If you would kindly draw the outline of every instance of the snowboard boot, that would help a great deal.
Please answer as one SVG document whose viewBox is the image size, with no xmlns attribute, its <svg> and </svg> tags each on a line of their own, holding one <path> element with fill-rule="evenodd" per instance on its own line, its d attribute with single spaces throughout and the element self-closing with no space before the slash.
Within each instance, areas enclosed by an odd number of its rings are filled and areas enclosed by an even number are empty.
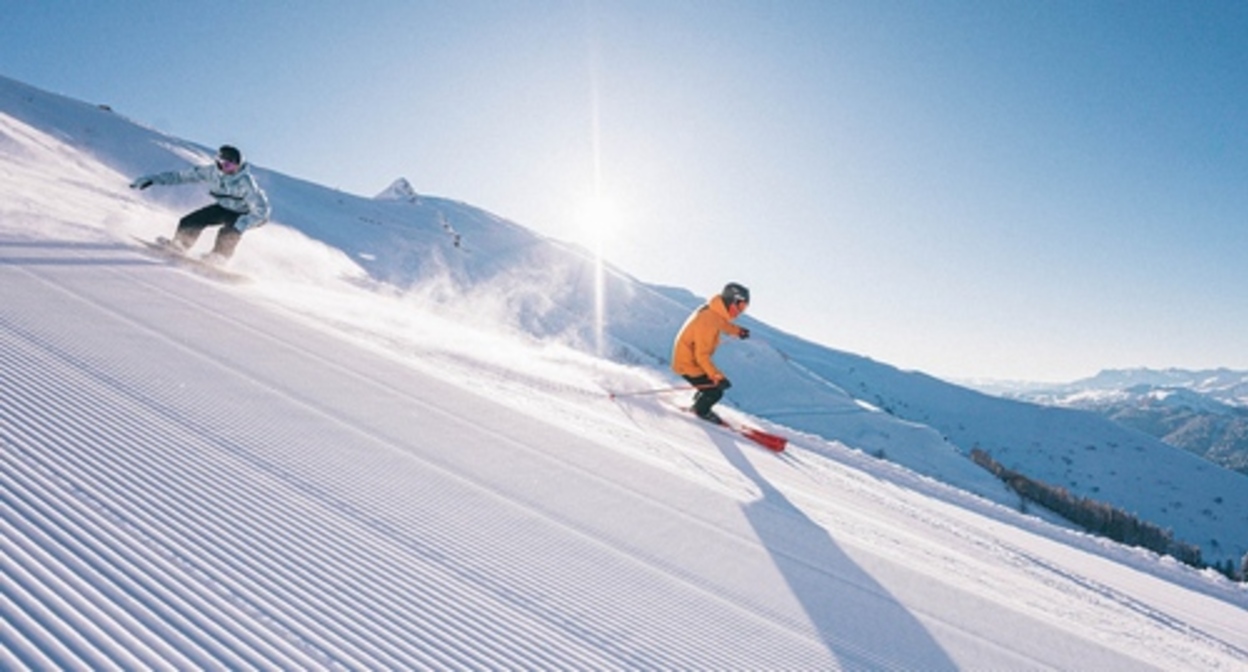
<svg viewBox="0 0 1248 672">
<path fill-rule="evenodd" d="M 179 254 L 185 253 L 186 248 L 180 241 L 159 235 L 155 240 L 156 243 L 166 250 Z"/>
<path fill-rule="evenodd" d="M 181 236 L 176 235 L 172 238 L 161 236 L 156 238 L 156 243 L 172 253 L 180 254 L 184 254 L 189 250 L 191 243 L 186 240 Z"/>
<path fill-rule="evenodd" d="M 216 251 L 212 251 L 202 256 L 201 259 L 205 264 L 216 267 L 222 267 L 226 265 L 230 258 Z"/>
</svg>

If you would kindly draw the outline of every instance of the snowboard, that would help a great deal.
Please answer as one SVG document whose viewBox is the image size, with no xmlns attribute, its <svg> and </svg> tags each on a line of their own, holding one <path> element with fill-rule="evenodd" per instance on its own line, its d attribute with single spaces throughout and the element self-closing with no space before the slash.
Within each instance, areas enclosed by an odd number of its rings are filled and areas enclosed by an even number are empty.
<svg viewBox="0 0 1248 672">
<path fill-rule="evenodd" d="M 143 245 L 143 251 L 150 255 L 167 261 L 177 266 L 184 268 L 204 277 L 223 282 L 237 284 L 249 282 L 247 276 L 228 270 L 220 266 L 187 255 L 158 242 L 145 239 L 134 236 L 135 240 Z"/>
</svg>

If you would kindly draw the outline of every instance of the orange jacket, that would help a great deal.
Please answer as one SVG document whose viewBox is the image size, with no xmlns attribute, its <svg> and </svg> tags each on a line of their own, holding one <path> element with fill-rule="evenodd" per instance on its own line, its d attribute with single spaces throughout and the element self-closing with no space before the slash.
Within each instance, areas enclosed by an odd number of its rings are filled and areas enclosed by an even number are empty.
<svg viewBox="0 0 1248 672">
<path fill-rule="evenodd" d="M 674 341 L 671 369 L 680 375 L 695 377 L 705 375 L 714 381 L 718 381 L 726 377 L 714 365 L 712 357 L 719 343 L 720 334 L 725 333 L 734 336 L 740 336 L 740 327 L 733 324 L 721 296 L 716 294 L 704 305 L 696 310 L 686 321 Z"/>
</svg>

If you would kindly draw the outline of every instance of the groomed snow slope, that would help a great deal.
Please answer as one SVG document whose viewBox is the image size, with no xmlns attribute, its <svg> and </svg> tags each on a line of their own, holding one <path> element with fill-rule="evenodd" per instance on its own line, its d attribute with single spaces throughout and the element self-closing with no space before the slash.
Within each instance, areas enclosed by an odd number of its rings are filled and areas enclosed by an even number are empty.
<svg viewBox="0 0 1248 672">
<path fill-rule="evenodd" d="M 329 328 L 336 315 L 279 307 L 273 282 L 230 288 L 160 263 L 107 235 L 59 236 L 29 220 L 16 228 L 0 221 L 0 435 L 4 485 L 1 667 L 95 669 L 153 667 L 884 669 L 1243 669 L 1248 662 L 1244 591 L 1213 575 L 1047 525 L 842 447 L 799 437 L 781 457 L 682 417 L 650 397 L 614 404 L 601 393 L 602 384 L 646 384 L 641 372 L 428 320 L 403 344 Z M 327 307 L 339 299 L 306 287 L 302 305 Z"/>
</svg>

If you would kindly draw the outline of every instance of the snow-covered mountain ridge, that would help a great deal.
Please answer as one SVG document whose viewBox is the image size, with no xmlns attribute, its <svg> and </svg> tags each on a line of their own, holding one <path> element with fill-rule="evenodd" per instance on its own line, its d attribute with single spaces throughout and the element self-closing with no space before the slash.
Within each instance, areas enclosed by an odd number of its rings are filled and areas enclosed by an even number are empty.
<svg viewBox="0 0 1248 672">
<path fill-rule="evenodd" d="M 995 501 L 1015 504 L 1016 498 L 966 457 L 977 446 L 1010 468 L 1113 505 L 1174 531 L 1177 538 L 1201 546 L 1208 561 L 1236 560 L 1248 551 L 1248 490 L 1242 475 L 1214 468 L 1184 452 L 1091 414 L 1040 407 L 993 397 L 801 339 L 746 316 L 754 338 L 722 348 L 718 358 L 735 383 L 727 402 L 760 417 L 865 451 Z M 247 271 L 284 269 L 281 244 L 262 251 L 262 241 L 297 234 L 325 243 L 331 257 L 321 268 L 294 268 L 301 276 L 352 275 L 355 281 L 406 293 L 472 324 L 505 324 L 519 333 L 591 350 L 594 337 L 594 260 L 586 251 L 538 236 L 521 226 L 462 203 L 431 197 L 398 200 L 356 197 L 252 165 L 274 205 L 275 223 L 250 235 L 235 264 Z M 99 222 L 123 240 L 136 230 L 123 213 L 130 203 L 155 202 L 175 210 L 203 201 L 195 189 L 150 190 L 137 197 L 123 189 L 129 176 L 207 159 L 209 149 L 136 126 L 113 112 L 7 82 L 0 95 L 6 116 L 65 143 L 53 152 L 80 151 L 115 172 L 101 208 L 72 217 L 75 227 Z M 605 281 L 607 354 L 617 360 L 652 367 L 664 377 L 671 339 L 689 312 L 704 299 L 684 290 L 649 286 L 609 267 Z M 16 138 L 5 143 L 12 160 L 24 158 L 40 144 L 21 145 Z M 150 232 L 167 232 L 169 220 L 142 223 Z M 67 156 L 74 167 L 90 159 Z M 766 293 L 756 291 L 756 303 L 766 302 Z M 738 280 L 748 283 L 748 268 Z"/>
<path fill-rule="evenodd" d="M 406 178 L 398 178 L 388 187 L 375 197 L 380 200 L 393 200 L 414 203 L 418 203 L 420 197 L 414 188 Z"/>
</svg>

